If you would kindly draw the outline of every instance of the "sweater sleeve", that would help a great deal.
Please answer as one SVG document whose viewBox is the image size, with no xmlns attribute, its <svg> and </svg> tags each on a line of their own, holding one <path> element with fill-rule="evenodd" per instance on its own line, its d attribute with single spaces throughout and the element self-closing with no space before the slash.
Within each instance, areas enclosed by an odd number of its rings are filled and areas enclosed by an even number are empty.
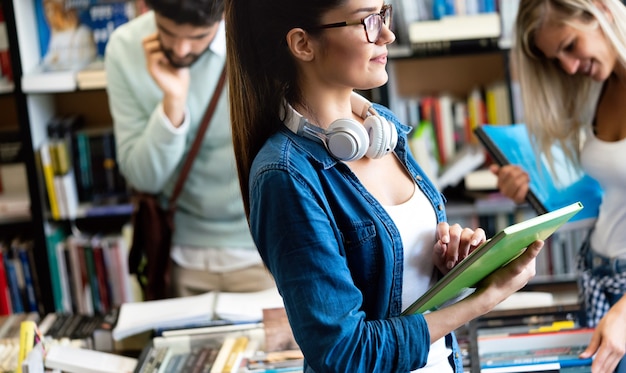
<svg viewBox="0 0 626 373">
<path fill-rule="evenodd" d="M 107 77 L 107 91 L 111 113 L 113 118 L 116 143 L 117 159 L 121 172 L 132 186 L 139 190 L 152 193 L 160 191 L 178 167 L 185 150 L 187 134 L 189 130 L 187 109 L 185 117 L 187 124 L 177 128 L 171 125 L 163 112 L 161 105 L 162 94 L 147 70 L 140 39 L 132 35 L 134 30 L 123 25 L 112 34 L 105 52 L 105 69 Z"/>
</svg>

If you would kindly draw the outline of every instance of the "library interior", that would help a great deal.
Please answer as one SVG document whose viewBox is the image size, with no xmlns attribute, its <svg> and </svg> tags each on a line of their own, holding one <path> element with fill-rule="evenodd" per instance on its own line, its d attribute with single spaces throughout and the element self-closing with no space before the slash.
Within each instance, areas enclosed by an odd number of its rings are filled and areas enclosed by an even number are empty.
<svg viewBox="0 0 626 373">
<path fill-rule="evenodd" d="M 0 372 L 137 372 L 305 372 L 306 359 L 295 340 L 282 299 L 276 287 L 240 290 L 225 288 L 167 297 L 147 297 L 145 272 L 137 273 L 130 257 L 138 191 L 124 174 L 133 170 L 150 174 L 139 162 L 122 168 L 116 154 L 136 151 L 120 140 L 115 115 L 130 115 L 123 97 L 112 97 L 113 87 L 107 87 L 106 46 L 116 28 L 152 15 L 151 0 L 1 0 L 0 15 Z M 410 307 L 405 313 L 427 313 L 468 296 L 483 278 L 507 263 L 538 238 L 546 241 L 536 259 L 536 275 L 521 289 L 492 310 L 454 330 L 465 372 L 591 372 L 592 358 L 579 358 L 590 342 L 595 329 L 587 324 L 577 257 L 595 223 L 603 193 L 594 178 L 575 170 L 557 146 L 553 155 L 562 170 L 554 170 L 537 150 L 525 122 L 523 96 L 512 56 L 514 25 L 521 0 L 384 0 L 393 7 L 391 26 L 380 16 L 381 27 L 390 27 L 396 40 L 387 46 L 387 82 L 382 86 L 358 92 L 370 101 L 389 108 L 410 130 L 406 138 L 411 155 L 444 198 L 447 221 L 470 229 L 482 228 L 488 241 L 455 267 Z M 491 165 L 522 165 L 531 177 L 525 201 L 517 202 L 500 192 L 497 178 Z M 183 248 L 172 246 L 172 253 L 191 262 L 198 259 Z M 200 109 L 204 111 L 213 91 L 205 87 Z M 181 203 L 194 204 L 193 194 L 182 194 Z M 208 199 L 198 202 L 198 210 L 216 205 Z M 162 53 L 174 67 L 175 58 L 164 48 Z M 171 194 L 176 178 L 170 183 L 159 181 Z M 235 158 L 216 161 L 224 167 Z M 163 162 L 167 155 L 146 163 Z M 198 158 L 211 157 L 201 149 Z M 218 104 L 217 113 L 229 110 Z M 369 33 L 364 18 L 360 24 Z M 162 190 L 141 190 L 158 194 Z"/>
</svg>

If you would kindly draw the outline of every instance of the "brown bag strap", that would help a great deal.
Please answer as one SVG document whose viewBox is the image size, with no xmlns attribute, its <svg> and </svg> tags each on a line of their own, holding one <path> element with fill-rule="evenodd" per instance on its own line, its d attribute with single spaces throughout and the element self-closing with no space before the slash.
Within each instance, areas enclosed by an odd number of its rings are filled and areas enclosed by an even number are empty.
<svg viewBox="0 0 626 373">
<path fill-rule="evenodd" d="M 218 100 L 225 85 L 226 77 L 226 66 L 224 66 L 211 100 L 207 108 L 201 123 L 197 131 L 196 137 L 187 157 L 170 198 L 168 208 L 172 210 L 175 208 L 175 204 L 181 192 L 185 181 L 191 169 L 191 167 L 203 141 L 205 133 L 209 126 L 210 121 L 216 109 Z"/>
</svg>

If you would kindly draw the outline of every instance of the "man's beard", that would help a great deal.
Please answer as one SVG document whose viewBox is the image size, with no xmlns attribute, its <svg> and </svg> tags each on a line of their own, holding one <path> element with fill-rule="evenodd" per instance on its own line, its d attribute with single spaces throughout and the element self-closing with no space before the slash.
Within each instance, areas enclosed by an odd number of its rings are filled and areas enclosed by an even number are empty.
<svg viewBox="0 0 626 373">
<path fill-rule="evenodd" d="M 192 66 L 201 56 L 204 52 L 197 54 L 190 53 L 186 55 L 181 59 L 174 55 L 173 51 L 169 49 L 162 49 L 163 52 L 170 64 L 175 68 L 187 68 Z"/>
</svg>

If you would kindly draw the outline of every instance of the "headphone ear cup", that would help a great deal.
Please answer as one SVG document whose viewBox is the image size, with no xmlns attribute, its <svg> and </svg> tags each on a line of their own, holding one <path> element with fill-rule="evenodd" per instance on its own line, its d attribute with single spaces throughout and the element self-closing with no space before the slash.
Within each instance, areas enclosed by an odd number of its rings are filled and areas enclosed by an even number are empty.
<svg viewBox="0 0 626 373">
<path fill-rule="evenodd" d="M 397 132 L 394 126 L 384 118 L 376 115 L 365 118 L 364 125 L 369 135 L 369 146 L 366 153 L 366 156 L 373 159 L 377 159 L 382 157 L 390 152 L 395 148 L 397 141 Z"/>
<path fill-rule="evenodd" d="M 351 119 L 339 119 L 331 123 L 326 133 L 327 137 L 326 145 L 330 154 L 337 159 L 343 161 L 353 161 L 362 158 L 367 152 L 369 141 L 369 136 L 365 127 L 359 123 Z"/>
</svg>

